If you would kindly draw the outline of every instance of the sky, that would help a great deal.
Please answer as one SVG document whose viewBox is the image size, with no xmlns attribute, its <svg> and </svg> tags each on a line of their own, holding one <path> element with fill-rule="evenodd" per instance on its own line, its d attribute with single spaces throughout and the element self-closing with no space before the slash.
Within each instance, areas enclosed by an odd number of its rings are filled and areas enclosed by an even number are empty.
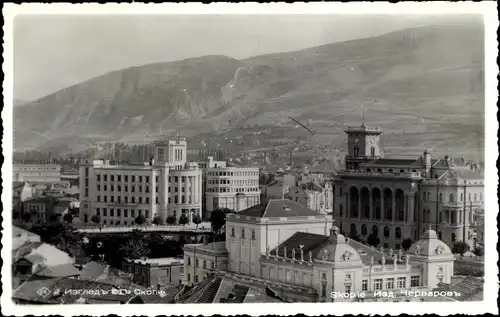
<svg viewBox="0 0 500 317">
<path fill-rule="evenodd" d="M 423 25 L 436 18 L 427 16 L 379 15 L 366 16 L 346 15 L 163 15 L 152 16 L 135 15 L 23 15 L 16 16 L 14 23 L 14 99 L 32 101 L 70 86 L 108 72 L 134 66 L 157 62 L 173 61 L 206 55 L 224 55 L 239 59 L 270 53 L 290 51 L 347 40 L 378 35 L 401 29 Z"/>
</svg>

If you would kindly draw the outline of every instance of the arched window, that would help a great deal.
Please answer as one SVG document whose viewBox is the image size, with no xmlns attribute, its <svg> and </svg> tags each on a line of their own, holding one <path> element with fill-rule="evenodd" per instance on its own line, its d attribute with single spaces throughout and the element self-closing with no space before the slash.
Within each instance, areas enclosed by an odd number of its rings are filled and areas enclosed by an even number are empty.
<svg viewBox="0 0 500 317">
<path fill-rule="evenodd" d="M 456 234 L 454 232 L 453 234 L 452 232 L 451 237 L 452 242 L 455 242 L 456 238 Z"/>
<path fill-rule="evenodd" d="M 382 169 L 377 169 L 377 172 L 382 173 Z"/>
<path fill-rule="evenodd" d="M 390 232 L 389 227 L 385 226 L 387 227 L 384 227 L 384 237 L 389 238 L 390 236 Z"/>
<path fill-rule="evenodd" d="M 463 199 L 463 193 L 461 193 L 460 196 L 460 200 L 462 203 Z"/>
<path fill-rule="evenodd" d="M 449 202 L 454 202 L 454 195 L 453 194 L 449 194 Z"/>
<path fill-rule="evenodd" d="M 396 239 L 400 239 L 401 237 L 401 228 L 399 227 L 398 226 L 395 230 L 395 235 Z"/>
<path fill-rule="evenodd" d="M 367 233 L 367 228 L 365 224 L 364 223 L 361 227 L 361 233 L 364 237 Z"/>
<path fill-rule="evenodd" d="M 471 201 L 471 195 L 469 192 L 468 197 L 468 201 Z"/>
<path fill-rule="evenodd" d="M 373 235 L 378 236 L 378 227 L 375 225 L 373 225 L 372 228 L 372 234 L 375 234 Z"/>
<path fill-rule="evenodd" d="M 370 150 L 371 156 L 374 157 L 375 155 L 375 147 L 372 146 Z"/>
<path fill-rule="evenodd" d="M 391 169 L 387 170 L 392 173 L 394 171 Z"/>
<path fill-rule="evenodd" d="M 371 169 L 369 168 L 365 171 L 370 172 L 371 172 Z"/>
<path fill-rule="evenodd" d="M 401 168 L 400 173 L 404 173 L 405 171 L 406 170 L 402 169 Z"/>
<path fill-rule="evenodd" d="M 353 239 L 354 238 L 357 236 L 357 229 L 355 224 L 351 224 L 350 229 L 350 235 Z"/>
</svg>

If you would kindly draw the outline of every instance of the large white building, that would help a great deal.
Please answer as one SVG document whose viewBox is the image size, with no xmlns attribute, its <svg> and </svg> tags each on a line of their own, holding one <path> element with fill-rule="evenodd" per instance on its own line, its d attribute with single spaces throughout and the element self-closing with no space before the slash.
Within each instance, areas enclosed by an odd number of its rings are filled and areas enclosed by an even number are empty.
<svg viewBox="0 0 500 317">
<path fill-rule="evenodd" d="M 54 164 L 13 164 L 13 181 L 17 181 L 21 182 L 23 181 L 38 182 L 57 182 L 61 180 L 61 166 Z"/>
<path fill-rule="evenodd" d="M 259 168 L 221 167 L 214 167 L 206 169 L 206 210 L 207 214 L 217 208 L 228 208 L 238 212 L 252 206 L 260 204 L 259 175 Z"/>
<path fill-rule="evenodd" d="M 346 166 L 344 170 L 338 171 L 334 181 L 334 218 L 341 230 L 350 236 L 365 240 L 371 235 L 377 236 L 384 248 L 400 248 L 404 239 L 409 238 L 415 241 L 419 239 L 430 224 L 440 239 L 450 245 L 459 240 L 473 244 L 473 239 L 476 234 L 473 227 L 474 215 L 484 208 L 484 175 L 473 166 L 464 165 L 456 166 L 448 156 L 443 159 L 432 159 L 429 152 L 425 151 L 422 156 L 408 158 L 394 157 L 384 158 L 380 143 L 381 129 L 368 127 L 363 124 L 359 127 L 350 127 L 347 131 L 348 154 L 345 160 Z"/>
<path fill-rule="evenodd" d="M 332 225 L 331 215 L 320 214 L 289 200 L 271 200 L 267 203 L 251 207 L 237 214 L 227 215 L 225 245 L 221 242 L 203 245 L 188 245 L 184 247 L 185 284 L 190 285 L 203 284 L 206 278 L 214 274 L 222 277 L 218 292 L 223 292 L 226 285 L 239 285 L 272 292 L 287 301 L 306 302 L 351 301 L 360 299 L 355 297 L 336 297 L 331 294 L 364 294 L 363 301 L 380 301 L 420 300 L 412 295 L 411 291 L 428 291 L 437 288 L 440 283 L 450 283 L 454 268 L 454 257 L 449 247 L 439 239 L 434 231 L 428 228 L 420 240 L 414 243 L 407 252 L 370 247 L 366 245 L 344 237 L 336 226 Z M 382 292 L 393 292 L 395 297 L 382 296 Z M 204 287 L 218 286 L 212 282 Z"/>
<path fill-rule="evenodd" d="M 175 216 L 178 220 L 183 213 L 191 220 L 194 215 L 202 216 L 202 172 L 197 163 L 186 162 L 187 144 L 183 137 L 172 140 L 158 142 L 155 146 L 154 157 L 150 162 L 142 165 L 110 165 L 109 161 L 97 160 L 80 165 L 80 178 L 81 198 L 80 217 L 86 223 L 90 223 L 92 215 L 96 214 L 101 217 L 101 223 L 107 225 L 131 225 L 139 214 L 144 215 L 149 223 L 157 215 L 165 219 L 169 216 Z"/>
</svg>

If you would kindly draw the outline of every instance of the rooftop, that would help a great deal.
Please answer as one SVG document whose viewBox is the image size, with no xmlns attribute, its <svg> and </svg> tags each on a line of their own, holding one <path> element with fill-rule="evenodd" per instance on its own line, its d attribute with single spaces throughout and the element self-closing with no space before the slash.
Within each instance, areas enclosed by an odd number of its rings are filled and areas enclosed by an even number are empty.
<svg viewBox="0 0 500 317">
<path fill-rule="evenodd" d="M 146 264 L 154 266 L 155 265 L 161 266 L 166 265 L 178 264 L 181 265 L 184 263 L 184 260 L 179 258 L 169 257 L 167 258 L 156 258 L 136 259 L 130 260 L 128 261 L 133 262 L 137 264 Z"/>
<path fill-rule="evenodd" d="M 250 207 L 238 213 L 237 215 L 260 218 L 269 217 L 291 217 L 314 216 L 319 216 L 320 214 L 301 205 L 296 202 L 286 199 L 270 199 L 266 204 L 262 204 Z"/>
<path fill-rule="evenodd" d="M 185 245 L 185 248 L 195 249 L 197 250 L 211 252 L 224 253 L 228 252 L 225 246 L 225 241 L 220 241 L 218 242 L 214 242 L 206 244 L 189 244 Z"/>
</svg>

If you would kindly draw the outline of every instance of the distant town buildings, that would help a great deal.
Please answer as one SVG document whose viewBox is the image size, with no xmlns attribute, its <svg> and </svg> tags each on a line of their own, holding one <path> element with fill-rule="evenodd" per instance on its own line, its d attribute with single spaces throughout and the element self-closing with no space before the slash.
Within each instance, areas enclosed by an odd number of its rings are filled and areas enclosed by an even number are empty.
<svg viewBox="0 0 500 317">
<path fill-rule="evenodd" d="M 393 157 L 384 159 L 380 143 L 382 130 L 363 125 L 359 127 L 351 127 L 346 130 L 348 138 L 348 153 L 345 160 L 345 169 L 337 172 L 334 182 L 334 218 L 340 229 L 351 237 L 366 241 L 370 235 L 378 237 L 383 247 L 399 249 L 404 239 L 409 238 L 415 241 L 421 238 L 423 233 L 430 225 L 437 233 L 438 237 L 450 245 L 459 240 L 468 242 L 471 246 L 474 232 L 471 226 L 475 215 L 484 207 L 484 175 L 468 165 L 456 166 L 448 156 L 443 159 L 433 159 L 427 150 L 420 157 L 404 158 Z"/>
<path fill-rule="evenodd" d="M 333 191 L 332 185 L 328 182 L 324 182 L 322 186 L 313 182 L 308 183 L 303 183 L 299 186 L 291 186 L 286 197 L 300 204 L 305 206 L 310 209 L 322 213 L 332 213 Z"/>
<path fill-rule="evenodd" d="M 202 171 L 196 162 L 186 162 L 187 144 L 185 138 L 179 137 L 173 140 L 162 141 L 155 143 L 154 157 L 151 161 L 140 166 L 126 165 L 111 165 L 108 161 L 96 160 L 91 163 L 87 162 L 80 167 L 80 178 L 81 200 L 80 217 L 86 223 L 90 223 L 92 215 L 99 215 L 104 225 L 131 225 L 139 214 L 143 215 L 150 224 L 154 216 L 159 216 L 165 220 L 168 216 L 173 216 L 178 219 L 185 214 L 191 221 L 194 215 L 202 217 Z"/>
<path fill-rule="evenodd" d="M 13 164 L 13 181 L 20 182 L 26 181 L 35 182 L 57 182 L 61 180 L 61 166 L 53 164 Z"/>
</svg>

